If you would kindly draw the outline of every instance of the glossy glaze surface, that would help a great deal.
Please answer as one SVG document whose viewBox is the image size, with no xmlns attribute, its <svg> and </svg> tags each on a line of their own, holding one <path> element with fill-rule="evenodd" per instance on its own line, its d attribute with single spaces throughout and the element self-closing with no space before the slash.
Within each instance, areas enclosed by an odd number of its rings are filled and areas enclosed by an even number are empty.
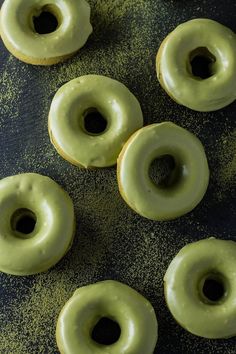
<svg viewBox="0 0 236 354">
<path fill-rule="evenodd" d="M 169 34 L 163 42 L 158 52 L 156 66 L 158 78 L 164 88 L 171 97 L 179 103 L 187 107 L 197 111 L 214 111 L 222 108 L 233 102 L 236 98 L 236 34 L 228 28 L 215 21 L 208 19 L 194 19 L 177 26 L 175 30 Z M 191 66 L 192 52 L 203 56 L 206 55 L 206 51 L 210 52 L 212 59 L 211 69 L 212 75 L 208 78 L 203 79 L 193 75 Z"/>
</svg>

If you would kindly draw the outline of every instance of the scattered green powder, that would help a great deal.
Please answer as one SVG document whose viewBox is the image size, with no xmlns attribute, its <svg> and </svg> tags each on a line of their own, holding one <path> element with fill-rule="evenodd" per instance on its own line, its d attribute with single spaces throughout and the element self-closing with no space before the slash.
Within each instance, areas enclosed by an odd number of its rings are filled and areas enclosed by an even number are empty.
<svg viewBox="0 0 236 354">
<path fill-rule="evenodd" d="M 17 67 L 14 64 L 14 59 L 10 55 L 4 64 L 3 71 L 0 77 L 1 96 L 0 97 L 0 128 L 5 123 L 6 117 L 9 119 L 17 117 L 18 110 L 18 106 L 20 101 L 21 90 L 22 84 L 22 79 L 19 74 L 19 70 L 13 70 Z M 15 105 L 15 110 L 14 115 L 10 114 L 12 105 Z"/>
<path fill-rule="evenodd" d="M 216 182 L 218 186 L 218 190 L 217 195 L 218 200 L 221 201 L 227 197 L 228 192 L 234 190 L 236 186 L 236 130 L 232 131 L 225 135 L 224 134 L 218 142 L 217 156 L 219 160 L 218 167 L 216 171 Z"/>
</svg>

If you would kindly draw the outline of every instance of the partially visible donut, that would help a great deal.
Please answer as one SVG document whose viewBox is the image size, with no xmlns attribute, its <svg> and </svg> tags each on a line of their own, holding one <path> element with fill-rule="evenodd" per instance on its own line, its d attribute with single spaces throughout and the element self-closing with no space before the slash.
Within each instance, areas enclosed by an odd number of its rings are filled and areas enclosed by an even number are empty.
<svg viewBox="0 0 236 354">
<path fill-rule="evenodd" d="M 5 178 L 0 181 L 0 212 L 1 216 L 0 227 L 0 271 L 10 274 L 24 276 L 46 271 L 57 263 L 65 254 L 71 246 L 73 239 L 75 228 L 75 224 L 74 209 L 72 201 L 68 194 L 55 182 L 47 177 L 32 173 L 27 173 Z"/>
<path fill-rule="evenodd" d="M 90 23 L 90 7 L 86 0 L 26 0 L 5 0 L 2 6 L 0 14 L 0 33 L 3 41 L 8 50 L 17 58 L 27 63 L 37 65 L 51 65 L 62 61 L 70 57 L 78 51 L 86 42 L 92 31 L 92 27 Z M 35 20 L 46 13 L 51 15 L 56 23 L 55 29 L 50 33 L 38 33 L 35 24 Z"/>
<path fill-rule="evenodd" d="M 153 354 L 157 340 L 157 334 L 158 326 L 156 316 L 153 308 L 149 301 L 145 299 L 142 295 L 128 286 L 116 281 L 108 280 L 91 285 L 79 288 L 65 305 L 60 313 L 57 324 L 56 337 L 59 350 L 63 354 L 148 354 Z M 92 337 L 93 329 L 100 320 L 105 318 L 112 320 L 120 327 L 120 335 L 114 343 L 108 345 L 95 341 Z"/>
<path fill-rule="evenodd" d="M 236 335 L 236 279 L 235 275 L 236 263 L 236 242 L 217 239 L 211 238 L 189 244 L 182 248 L 172 261 L 169 266 L 164 278 L 166 302 L 172 314 L 178 323 L 188 331 L 198 336 L 214 339 L 231 337 Z"/>
</svg>

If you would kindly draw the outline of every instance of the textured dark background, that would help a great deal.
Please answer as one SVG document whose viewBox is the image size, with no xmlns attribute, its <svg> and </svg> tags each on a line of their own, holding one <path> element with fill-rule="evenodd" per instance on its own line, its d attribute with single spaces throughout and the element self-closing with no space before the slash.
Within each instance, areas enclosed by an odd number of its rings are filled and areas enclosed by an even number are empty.
<svg viewBox="0 0 236 354">
<path fill-rule="evenodd" d="M 50 176 L 67 190 L 75 203 L 78 230 L 72 249 L 60 263 L 47 273 L 27 278 L 0 274 L 0 354 L 57 354 L 57 350 L 54 336 L 56 319 L 62 306 L 77 287 L 105 279 L 117 279 L 135 288 L 150 300 L 155 308 L 159 324 L 159 338 L 155 354 L 236 354 L 236 339 L 211 341 L 193 336 L 176 324 L 166 307 L 163 294 L 163 277 L 168 265 L 174 256 L 186 243 L 210 236 L 236 240 L 235 223 L 236 212 L 235 199 L 235 175 L 236 103 L 214 113 L 196 113 L 178 105 L 168 97 L 157 82 L 155 71 L 155 57 L 157 49 L 165 36 L 181 22 L 198 17 L 212 18 L 236 31 L 236 4 L 234 0 L 181 1 L 161 0 L 129 0 L 123 1 L 91 0 L 93 32 L 86 45 L 74 59 L 53 67 L 34 67 L 20 62 L 11 57 L 0 41 L 0 145 L 1 149 L 0 178 L 24 172 L 36 172 Z M 160 223 L 143 219 L 127 207 L 118 193 L 115 168 L 86 171 L 72 166 L 61 158 L 50 143 L 47 131 L 47 115 L 52 97 L 63 83 L 75 77 L 90 73 L 107 75 L 125 83 L 141 102 L 146 124 L 167 120 L 171 120 L 189 129 L 201 139 L 206 149 L 211 171 L 211 179 L 209 189 L 202 203 L 191 213 L 175 221 Z"/>
</svg>

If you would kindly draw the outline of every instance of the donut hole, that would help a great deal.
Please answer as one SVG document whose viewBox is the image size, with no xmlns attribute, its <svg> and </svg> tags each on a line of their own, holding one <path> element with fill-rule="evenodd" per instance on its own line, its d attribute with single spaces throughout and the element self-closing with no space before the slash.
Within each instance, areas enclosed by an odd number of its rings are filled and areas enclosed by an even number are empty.
<svg viewBox="0 0 236 354">
<path fill-rule="evenodd" d="M 202 283 L 202 292 L 205 302 L 213 304 L 216 303 L 220 302 L 226 295 L 226 286 L 222 276 L 214 274 L 209 274 L 211 275 L 206 276 Z"/>
<path fill-rule="evenodd" d="M 21 235 L 23 237 L 32 234 L 35 228 L 36 222 L 37 222 L 37 218 L 36 216 L 31 210 L 27 209 L 19 209 L 14 212 L 14 213 L 11 218 L 11 227 L 13 231 L 13 232 L 17 234 L 17 236 Z"/>
<path fill-rule="evenodd" d="M 107 121 L 101 113 L 95 108 L 90 108 L 84 113 L 83 118 L 83 127 L 85 132 L 90 135 L 99 135 L 105 132 L 105 131 L 107 127 Z"/>
<path fill-rule="evenodd" d="M 167 188 L 176 184 L 178 181 L 180 177 L 176 163 L 175 159 L 170 155 L 164 155 L 162 156 L 157 158 L 153 160 L 149 168 L 149 176 L 153 183 L 159 187 L 162 188 Z"/>
<path fill-rule="evenodd" d="M 93 341 L 101 345 L 111 345 L 115 343 L 119 340 L 121 333 L 121 329 L 118 323 L 115 321 L 107 317 L 101 317 L 94 327 L 92 331 L 91 338 L 92 336 Z"/>
<path fill-rule="evenodd" d="M 48 34 L 56 31 L 59 26 L 59 22 L 58 10 L 56 10 L 54 5 L 45 5 L 41 10 L 41 11 L 37 16 L 33 16 L 33 27 L 35 32 L 39 34 Z"/>
<path fill-rule="evenodd" d="M 216 57 L 205 47 L 200 47 L 193 50 L 190 54 L 190 59 L 191 73 L 194 77 L 202 79 L 206 79 L 214 75 L 215 73 L 213 64 L 216 62 Z"/>
</svg>

